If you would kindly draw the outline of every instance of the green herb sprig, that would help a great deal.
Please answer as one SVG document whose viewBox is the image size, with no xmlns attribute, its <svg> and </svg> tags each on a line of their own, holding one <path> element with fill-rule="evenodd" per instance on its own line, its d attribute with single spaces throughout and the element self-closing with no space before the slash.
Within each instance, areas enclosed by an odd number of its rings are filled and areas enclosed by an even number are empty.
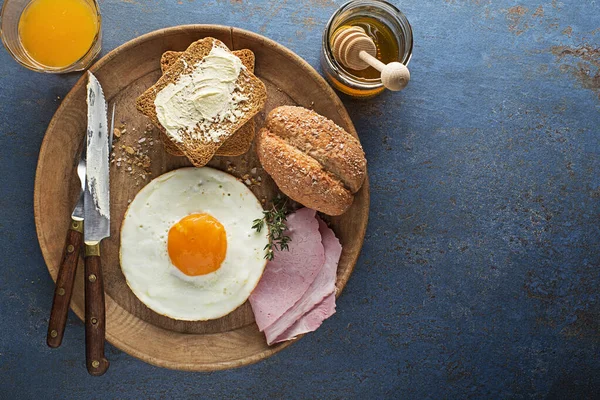
<svg viewBox="0 0 600 400">
<path fill-rule="evenodd" d="M 274 256 L 274 250 L 289 250 L 288 245 L 292 238 L 284 234 L 287 228 L 286 224 L 287 210 L 287 200 L 279 196 L 274 200 L 270 209 L 263 211 L 264 217 L 253 221 L 252 229 L 255 229 L 257 232 L 261 232 L 266 223 L 269 229 L 269 242 L 264 248 L 266 251 L 264 258 L 268 260 L 273 260 Z"/>
</svg>

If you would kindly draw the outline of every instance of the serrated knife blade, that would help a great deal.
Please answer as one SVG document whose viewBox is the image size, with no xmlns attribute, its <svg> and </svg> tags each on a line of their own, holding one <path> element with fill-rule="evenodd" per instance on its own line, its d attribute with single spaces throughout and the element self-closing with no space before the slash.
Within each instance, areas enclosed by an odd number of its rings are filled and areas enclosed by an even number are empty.
<svg viewBox="0 0 600 400">
<path fill-rule="evenodd" d="M 109 138 L 106 100 L 99 82 L 92 73 L 88 72 L 87 98 L 88 108 L 87 140 L 86 151 L 87 158 L 86 181 L 84 196 L 84 240 L 86 244 L 93 244 L 105 238 L 110 236 L 110 209 L 109 186 Z"/>
</svg>

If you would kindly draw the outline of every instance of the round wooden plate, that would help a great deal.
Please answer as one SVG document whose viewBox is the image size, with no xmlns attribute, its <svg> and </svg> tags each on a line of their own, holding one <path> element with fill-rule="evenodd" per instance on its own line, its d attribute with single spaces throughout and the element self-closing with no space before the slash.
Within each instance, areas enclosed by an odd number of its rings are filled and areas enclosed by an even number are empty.
<svg viewBox="0 0 600 400">
<path fill-rule="evenodd" d="M 250 48 L 256 55 L 256 74 L 267 86 L 268 99 L 265 109 L 255 117 L 257 130 L 263 125 L 265 116 L 272 108 L 285 104 L 298 105 L 310 108 L 331 119 L 356 137 L 356 132 L 342 103 L 325 81 L 310 65 L 286 48 L 262 36 L 236 28 L 208 25 L 192 25 L 169 28 L 146 34 L 115 49 L 90 68 L 102 84 L 109 105 L 116 104 L 115 127 L 124 125 L 126 132 L 115 140 L 117 159 L 127 147 L 142 147 L 151 159 L 151 174 L 142 174 L 140 167 L 122 162 L 120 168 L 115 161 L 111 166 L 111 237 L 103 241 L 103 266 L 106 296 L 106 339 L 120 349 L 151 364 L 172 369 L 208 371 L 237 367 L 259 361 L 289 346 L 292 341 L 268 347 L 264 336 L 258 329 L 248 302 L 229 315 L 215 321 L 195 322 L 177 321 L 155 313 L 143 305 L 129 289 L 120 268 L 118 258 L 121 223 L 129 201 L 151 179 L 173 169 L 190 165 L 185 158 L 169 156 L 164 151 L 156 129 L 147 127 L 149 121 L 135 110 L 135 98 L 160 77 L 160 56 L 167 50 L 184 51 L 191 42 L 210 35 L 224 42 L 231 50 Z M 76 202 L 79 189 L 76 167 L 86 126 L 85 86 L 88 78 L 84 75 L 65 98 L 51 121 L 41 147 L 36 175 L 34 198 L 35 220 L 40 247 L 52 278 L 56 279 L 71 212 Z M 369 206 L 369 182 L 365 182 L 350 209 L 342 216 L 328 219 L 343 246 L 337 277 L 338 296 L 348 280 L 358 257 L 366 230 Z M 260 186 L 252 186 L 253 192 L 261 199 L 270 199 L 276 192 L 276 187 L 261 167 L 252 149 L 242 157 L 216 157 L 209 165 L 229 172 L 241 178 L 255 168 L 262 181 Z M 84 317 L 83 263 L 80 259 L 71 307 L 80 319 Z"/>
</svg>

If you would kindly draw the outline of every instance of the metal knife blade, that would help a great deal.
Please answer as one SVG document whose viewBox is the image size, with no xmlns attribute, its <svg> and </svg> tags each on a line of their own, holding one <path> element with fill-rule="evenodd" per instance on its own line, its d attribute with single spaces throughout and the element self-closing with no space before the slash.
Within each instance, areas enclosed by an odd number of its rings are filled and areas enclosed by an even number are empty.
<svg viewBox="0 0 600 400">
<path fill-rule="evenodd" d="M 107 106 L 100 83 L 92 73 L 88 71 L 89 77 L 87 89 L 88 119 L 86 153 L 87 162 L 86 175 L 86 184 L 84 194 L 84 243 L 89 244 L 97 243 L 103 239 L 110 236 L 110 211 L 109 188 L 109 141 L 107 111 Z"/>
</svg>

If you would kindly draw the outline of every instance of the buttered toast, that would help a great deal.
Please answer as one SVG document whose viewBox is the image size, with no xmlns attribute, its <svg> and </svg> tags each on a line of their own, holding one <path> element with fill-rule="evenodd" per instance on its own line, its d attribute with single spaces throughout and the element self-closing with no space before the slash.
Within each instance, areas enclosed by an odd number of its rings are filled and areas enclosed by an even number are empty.
<svg viewBox="0 0 600 400">
<path fill-rule="evenodd" d="M 238 156 L 246 153 L 250 148 L 255 136 L 255 124 L 254 119 L 252 119 L 244 125 L 238 130 L 227 140 L 223 144 L 215 153 L 218 156 Z M 255 55 L 251 50 L 247 49 L 232 51 L 232 53 L 240 59 L 242 63 L 250 72 L 254 73 Z M 165 73 L 179 58 L 184 52 L 168 51 L 162 54 L 160 63 L 162 72 Z M 161 137 L 166 151 L 171 154 L 177 156 L 182 156 L 183 154 L 171 140 L 163 133 Z"/>
<path fill-rule="evenodd" d="M 266 89 L 263 83 L 242 64 L 223 43 L 216 39 L 208 37 L 192 43 L 155 84 L 138 97 L 136 103 L 138 110 L 148 117 L 177 147 L 197 167 L 204 166 L 215 154 L 218 149 L 240 128 L 263 108 L 266 100 Z"/>
</svg>

